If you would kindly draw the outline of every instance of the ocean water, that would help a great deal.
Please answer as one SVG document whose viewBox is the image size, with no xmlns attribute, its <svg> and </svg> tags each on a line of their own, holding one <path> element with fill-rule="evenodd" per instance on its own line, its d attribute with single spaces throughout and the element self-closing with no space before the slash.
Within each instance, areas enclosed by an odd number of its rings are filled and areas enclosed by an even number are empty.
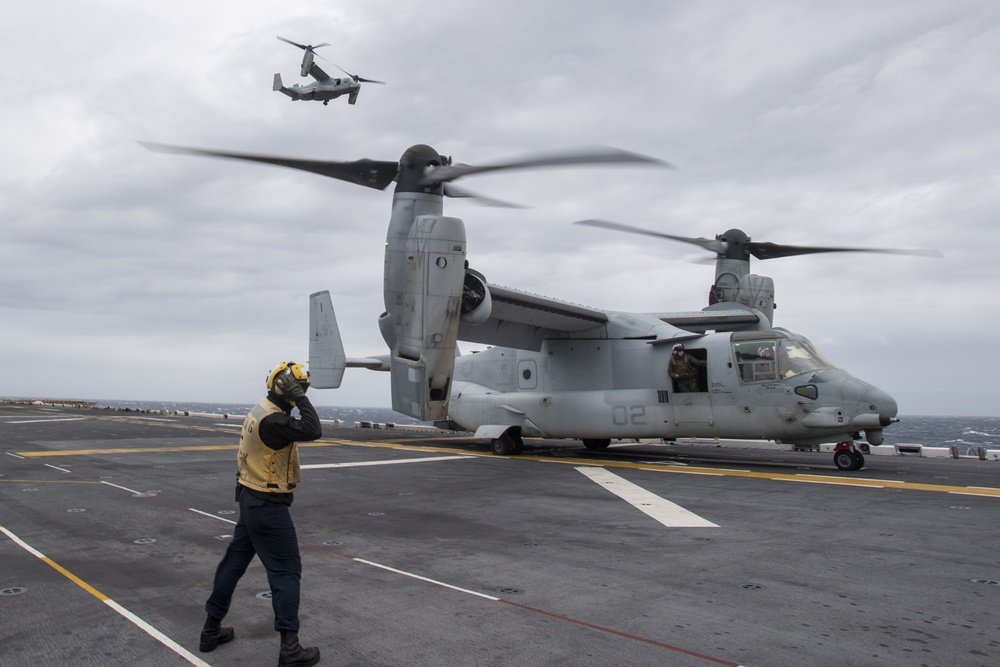
<svg viewBox="0 0 1000 667">
<path fill-rule="evenodd" d="M 902 416 L 900 422 L 884 429 L 885 444 L 919 444 L 931 447 L 984 447 L 994 449 L 1000 448 L 1000 417 L 912 416 Z M 96 406 L 114 409 L 151 410 L 241 415 L 249 411 L 253 404 L 162 402 L 146 401 L 125 401 L 99 400 Z M 316 406 L 321 419 L 342 420 L 348 425 L 358 421 L 370 421 L 382 423 L 413 424 L 428 424 L 385 408 L 380 408 Z"/>
<path fill-rule="evenodd" d="M 113 400 L 97 400 L 95 407 L 122 410 L 146 410 L 172 412 L 188 412 L 206 414 L 244 415 L 256 404 L 179 402 L 135 401 Z M 352 424 L 357 421 L 369 421 L 383 423 L 412 424 L 429 424 L 396 412 L 388 408 L 370 407 L 337 407 L 316 405 L 316 410 L 322 420 L 342 420 L 347 424 Z"/>
<path fill-rule="evenodd" d="M 1000 417 L 916 416 L 903 416 L 899 422 L 884 429 L 885 444 L 919 444 L 931 447 L 984 447 L 994 449 L 1000 448 Z"/>
</svg>

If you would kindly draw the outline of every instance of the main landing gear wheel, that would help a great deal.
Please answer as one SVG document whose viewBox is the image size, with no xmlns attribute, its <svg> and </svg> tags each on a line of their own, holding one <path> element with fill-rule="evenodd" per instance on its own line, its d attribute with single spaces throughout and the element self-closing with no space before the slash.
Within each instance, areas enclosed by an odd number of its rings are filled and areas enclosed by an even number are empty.
<svg viewBox="0 0 1000 667">
<path fill-rule="evenodd" d="M 523 441 L 518 431 L 512 429 L 507 431 L 498 438 L 491 441 L 491 450 L 494 455 L 513 455 L 522 453 L 523 449 Z"/>
<path fill-rule="evenodd" d="M 602 450 L 608 448 L 611 442 L 611 439 L 583 439 L 582 442 L 585 447 L 590 450 Z"/>
<path fill-rule="evenodd" d="M 865 461 L 864 457 L 860 452 L 850 448 L 844 448 L 834 452 L 834 462 L 838 469 L 847 471 L 860 470 L 864 465 Z"/>
</svg>

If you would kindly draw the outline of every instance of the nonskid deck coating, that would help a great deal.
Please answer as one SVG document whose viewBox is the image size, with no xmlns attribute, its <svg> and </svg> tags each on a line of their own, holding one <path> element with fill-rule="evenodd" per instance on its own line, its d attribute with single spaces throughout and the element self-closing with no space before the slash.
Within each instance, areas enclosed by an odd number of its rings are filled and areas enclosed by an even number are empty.
<svg viewBox="0 0 1000 667">
<path fill-rule="evenodd" d="M 323 664 L 366 665 L 735 665 L 868 664 L 987 665 L 997 663 L 1000 562 L 995 550 L 1000 514 L 996 468 L 990 463 L 913 459 L 873 460 L 859 473 L 841 473 L 821 454 L 714 451 L 704 448 L 624 448 L 596 455 L 570 443 L 530 441 L 522 457 L 493 457 L 481 441 L 356 429 L 327 429 L 325 441 L 302 449 L 303 481 L 293 508 L 303 555 L 302 639 L 323 649 Z M 242 580 L 227 623 L 236 627 L 237 640 L 205 655 L 196 650 L 204 600 L 236 514 L 232 494 L 237 425 L 201 417 L 154 420 L 82 410 L 2 407 L 0 413 L 0 543 L 0 664 L 274 664 L 278 648 L 263 570 L 256 562 Z M 669 528 L 576 471 L 580 466 L 598 466 L 719 526 L 696 528 Z"/>
</svg>

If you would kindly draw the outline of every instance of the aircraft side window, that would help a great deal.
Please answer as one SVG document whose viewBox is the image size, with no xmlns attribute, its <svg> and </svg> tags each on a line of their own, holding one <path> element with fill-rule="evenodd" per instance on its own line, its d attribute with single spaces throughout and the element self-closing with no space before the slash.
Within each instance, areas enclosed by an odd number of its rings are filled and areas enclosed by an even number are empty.
<svg viewBox="0 0 1000 667">
<path fill-rule="evenodd" d="M 748 342 L 734 343 L 733 347 L 739 373 L 742 381 L 747 383 L 754 382 L 775 381 L 777 377 L 777 367 L 775 361 L 775 341 Z"/>
</svg>

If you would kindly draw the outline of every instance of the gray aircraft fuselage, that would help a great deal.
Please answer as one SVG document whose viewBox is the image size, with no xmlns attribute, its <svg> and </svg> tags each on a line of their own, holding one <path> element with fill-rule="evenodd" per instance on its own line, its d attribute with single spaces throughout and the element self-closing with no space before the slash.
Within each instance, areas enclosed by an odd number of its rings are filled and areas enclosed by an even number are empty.
<svg viewBox="0 0 1000 667">
<path fill-rule="evenodd" d="M 293 92 L 292 100 L 306 100 L 327 101 L 338 98 L 344 95 L 350 95 L 355 93 L 360 89 L 360 85 L 349 78 L 336 78 L 320 82 L 316 82 L 304 85 L 294 84 L 289 88 L 284 89 Z"/>
<path fill-rule="evenodd" d="M 647 340 L 584 338 L 545 341 L 539 351 L 495 347 L 457 359 L 449 413 L 450 418 L 465 429 L 496 437 L 507 426 L 518 426 L 526 436 L 592 439 L 707 437 L 772 440 L 796 444 L 849 441 L 864 429 L 872 445 L 881 443 L 882 430 L 897 413 L 897 404 L 889 394 L 831 365 L 803 337 L 778 329 L 760 331 L 713 333 L 686 341 L 687 353 L 707 361 L 699 381 L 699 392 L 677 392 L 666 372 L 672 346 L 652 344 Z M 756 350 L 768 346 L 778 359 L 757 359 Z M 645 327 L 668 326 L 651 316 Z M 615 318 L 642 319 L 642 315 L 618 313 Z"/>
</svg>

